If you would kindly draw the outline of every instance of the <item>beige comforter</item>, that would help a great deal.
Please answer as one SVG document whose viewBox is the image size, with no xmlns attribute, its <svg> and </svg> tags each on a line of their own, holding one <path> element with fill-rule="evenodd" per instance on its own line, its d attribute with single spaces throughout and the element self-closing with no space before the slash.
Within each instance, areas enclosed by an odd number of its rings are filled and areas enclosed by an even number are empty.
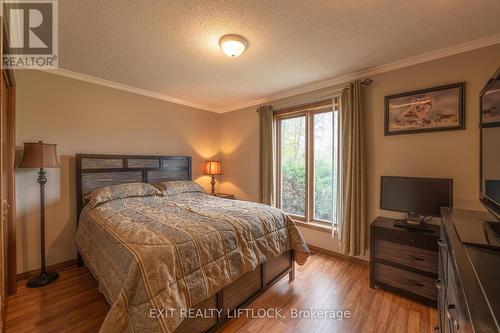
<svg viewBox="0 0 500 333">
<path fill-rule="evenodd" d="M 213 295 L 225 286 L 245 273 L 254 270 L 258 265 L 291 249 L 295 250 L 297 264 L 303 264 L 308 256 L 308 249 L 295 224 L 280 210 L 264 205 L 246 202 L 221 199 L 202 193 L 186 193 L 168 197 L 155 196 L 128 198 L 110 201 L 92 209 L 86 208 L 82 212 L 76 238 L 77 247 L 85 262 L 99 282 L 99 288 L 112 306 L 101 328 L 101 332 L 173 332 L 182 320 L 178 310 L 189 308 Z M 166 309 L 169 315 L 156 318 L 150 316 L 151 309 Z"/>
</svg>

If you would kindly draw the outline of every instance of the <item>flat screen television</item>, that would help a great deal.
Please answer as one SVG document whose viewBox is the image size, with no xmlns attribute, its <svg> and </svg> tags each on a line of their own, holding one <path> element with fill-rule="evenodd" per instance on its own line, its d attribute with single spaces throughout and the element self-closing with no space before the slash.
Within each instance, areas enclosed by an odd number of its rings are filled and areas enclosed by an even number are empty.
<svg viewBox="0 0 500 333">
<path fill-rule="evenodd" d="M 453 179 L 410 177 L 382 176 L 381 178 L 380 208 L 384 210 L 396 211 L 414 215 L 429 216 L 441 216 L 440 207 L 452 207 L 453 195 Z"/>
<path fill-rule="evenodd" d="M 480 109 L 481 111 L 480 118 L 480 200 L 490 212 L 500 219 L 500 67 L 480 93 Z"/>
</svg>

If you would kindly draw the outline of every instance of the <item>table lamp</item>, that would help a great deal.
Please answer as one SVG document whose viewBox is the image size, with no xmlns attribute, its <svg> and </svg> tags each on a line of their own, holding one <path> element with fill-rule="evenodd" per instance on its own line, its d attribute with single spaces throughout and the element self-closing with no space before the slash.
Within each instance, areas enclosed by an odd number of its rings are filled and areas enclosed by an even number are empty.
<svg viewBox="0 0 500 333">
<path fill-rule="evenodd" d="M 222 175 L 222 168 L 221 163 L 222 162 L 213 160 L 211 161 L 206 161 L 205 164 L 205 169 L 204 174 L 206 175 L 210 175 L 212 179 L 211 180 L 211 192 L 210 194 L 215 196 L 216 195 L 215 190 L 215 176 L 218 175 Z"/>
</svg>

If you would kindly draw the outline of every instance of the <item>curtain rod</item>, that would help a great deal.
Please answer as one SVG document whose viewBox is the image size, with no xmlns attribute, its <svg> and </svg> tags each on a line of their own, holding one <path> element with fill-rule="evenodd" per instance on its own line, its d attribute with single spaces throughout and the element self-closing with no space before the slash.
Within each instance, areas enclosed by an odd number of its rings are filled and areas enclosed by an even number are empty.
<svg viewBox="0 0 500 333">
<path fill-rule="evenodd" d="M 339 95 L 347 87 L 345 86 L 339 88 L 323 91 L 319 91 L 318 93 L 311 95 L 307 93 L 302 96 L 299 95 L 293 96 L 279 100 L 272 101 L 268 103 L 274 107 L 277 110 L 303 105 L 316 103 L 321 102 L 327 99 L 331 100 L 335 95 Z M 288 101 L 286 100 L 291 99 Z"/>
<path fill-rule="evenodd" d="M 362 82 L 361 80 L 361 85 L 368 86 L 372 84 L 373 82 L 373 80 L 368 78 L 366 80 L 365 78 Z"/>
<path fill-rule="evenodd" d="M 334 98 L 329 98 L 331 99 L 322 100 L 317 102 L 298 105 L 297 105 L 290 107 L 277 109 L 272 112 L 276 115 L 295 112 L 298 112 L 306 110 L 315 110 L 322 109 L 328 107 L 334 107 Z"/>
<path fill-rule="evenodd" d="M 288 102 L 284 102 L 280 103 L 280 100 L 283 101 L 283 100 L 292 99 L 295 97 L 302 95 L 300 94 L 293 96 L 287 97 L 273 101 L 269 101 L 267 104 L 272 105 L 278 112 L 282 109 L 292 108 L 292 107 L 305 105 L 306 104 L 312 104 L 319 101 L 322 101 L 327 98 L 333 98 L 335 94 L 339 94 L 349 86 L 345 85 L 346 86 L 338 87 L 338 86 L 334 89 L 322 91 L 318 88 L 318 94 L 308 97 L 306 96 L 302 99 L 299 98 Z M 374 81 L 368 78 L 361 81 L 361 86 L 370 86 Z M 303 94 L 304 95 L 310 94 L 310 92 Z"/>
</svg>

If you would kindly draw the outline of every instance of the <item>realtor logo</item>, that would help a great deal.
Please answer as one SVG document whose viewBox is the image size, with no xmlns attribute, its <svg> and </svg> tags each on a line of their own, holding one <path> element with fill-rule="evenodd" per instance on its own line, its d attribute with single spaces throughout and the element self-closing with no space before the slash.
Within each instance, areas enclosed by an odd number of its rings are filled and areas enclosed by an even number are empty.
<svg viewBox="0 0 500 333">
<path fill-rule="evenodd" d="M 5 0 L 3 8 L 3 16 L 6 22 L 5 26 L 10 48 L 6 49 L 2 60 L 4 67 L 17 69 L 26 68 L 58 68 L 58 5 L 57 0 Z"/>
</svg>

